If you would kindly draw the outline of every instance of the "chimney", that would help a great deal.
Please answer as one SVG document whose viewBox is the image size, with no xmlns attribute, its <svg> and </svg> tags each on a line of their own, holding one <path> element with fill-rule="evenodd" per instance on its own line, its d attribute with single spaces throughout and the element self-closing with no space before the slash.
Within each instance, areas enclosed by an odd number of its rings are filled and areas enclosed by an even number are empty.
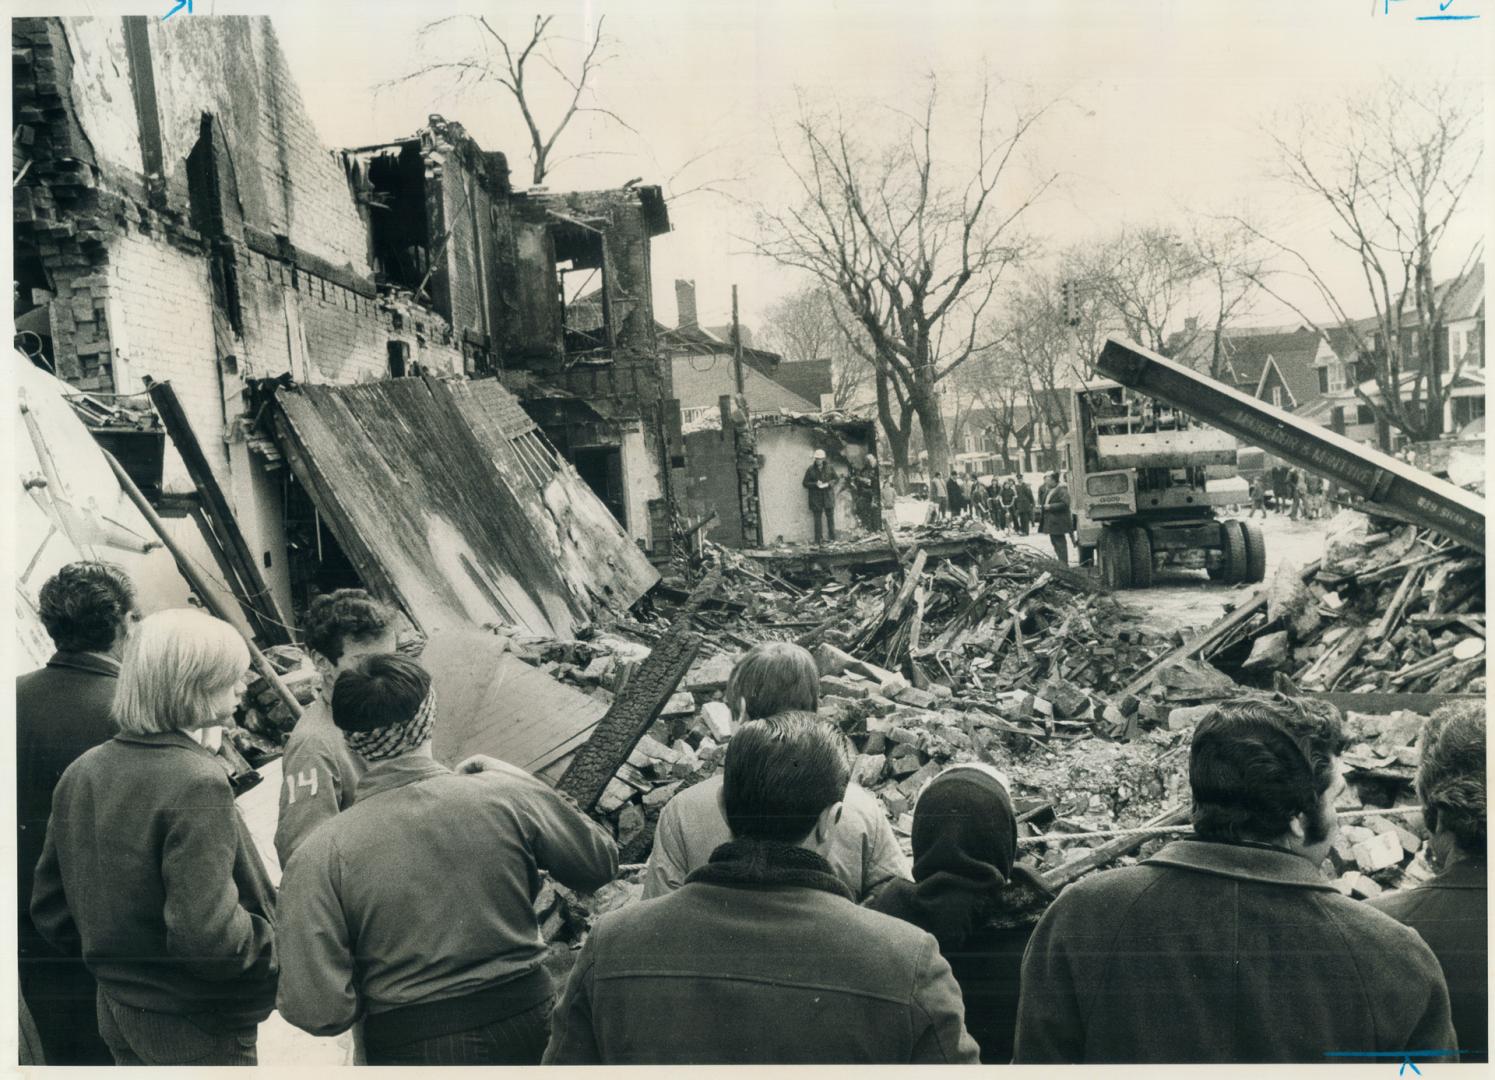
<svg viewBox="0 0 1495 1080">
<path fill-rule="evenodd" d="M 1190 316 L 1185 318 L 1185 333 L 1193 335 L 1198 329 L 1198 317 Z"/>
<path fill-rule="evenodd" d="M 675 279 L 675 287 L 677 302 L 677 327 L 682 328 L 694 328 L 698 326 L 695 284 L 693 280 Z"/>
</svg>

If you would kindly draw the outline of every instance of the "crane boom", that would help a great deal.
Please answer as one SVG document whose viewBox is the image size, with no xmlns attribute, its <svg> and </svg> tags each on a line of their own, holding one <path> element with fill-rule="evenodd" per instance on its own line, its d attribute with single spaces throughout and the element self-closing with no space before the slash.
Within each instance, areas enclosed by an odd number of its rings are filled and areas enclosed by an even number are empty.
<svg viewBox="0 0 1495 1080">
<path fill-rule="evenodd" d="M 1287 461 L 1330 480 L 1399 516 L 1426 525 L 1475 550 L 1484 553 L 1485 499 L 1392 457 L 1277 408 L 1113 334 L 1107 341 L 1095 366 L 1099 372 L 1133 390 L 1143 392 Z"/>
</svg>

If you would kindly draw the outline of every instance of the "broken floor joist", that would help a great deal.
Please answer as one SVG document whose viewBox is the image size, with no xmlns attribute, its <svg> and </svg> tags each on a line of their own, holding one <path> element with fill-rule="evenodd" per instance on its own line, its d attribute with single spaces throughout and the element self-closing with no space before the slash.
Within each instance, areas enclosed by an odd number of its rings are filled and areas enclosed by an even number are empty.
<svg viewBox="0 0 1495 1080">
<path fill-rule="evenodd" d="M 664 707 L 687 672 L 703 641 L 699 635 L 684 629 L 689 615 L 694 613 L 720 582 L 720 570 L 709 575 L 693 592 L 671 632 L 653 646 L 648 657 L 630 679 L 585 744 L 577 752 L 556 786 L 588 811 L 596 805 L 609 783 Z"/>
</svg>

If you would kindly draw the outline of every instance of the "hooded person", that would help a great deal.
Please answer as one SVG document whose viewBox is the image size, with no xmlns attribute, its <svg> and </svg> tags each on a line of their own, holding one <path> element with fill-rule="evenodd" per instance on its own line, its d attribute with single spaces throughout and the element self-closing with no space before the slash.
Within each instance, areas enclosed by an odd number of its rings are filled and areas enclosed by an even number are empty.
<svg viewBox="0 0 1495 1080">
<path fill-rule="evenodd" d="M 982 1064 L 1006 1064 L 1012 1060 L 1022 960 L 1031 933 L 1049 894 L 1032 870 L 1015 862 L 1017 847 L 1016 817 L 1003 775 L 986 764 L 962 764 L 946 769 L 925 788 L 916 805 L 912 830 L 914 881 L 896 881 L 865 906 L 907 921 L 934 935 L 962 990 L 967 1030 L 978 1043 Z"/>
</svg>

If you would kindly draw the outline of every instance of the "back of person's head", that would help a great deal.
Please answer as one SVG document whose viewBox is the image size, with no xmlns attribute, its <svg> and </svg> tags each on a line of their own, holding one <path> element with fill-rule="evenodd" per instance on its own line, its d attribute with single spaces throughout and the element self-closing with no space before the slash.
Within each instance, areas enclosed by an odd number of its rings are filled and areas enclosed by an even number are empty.
<svg viewBox="0 0 1495 1080">
<path fill-rule="evenodd" d="M 723 771 L 723 799 L 727 822 L 734 838 L 766 840 L 797 844 L 809 836 L 823 812 L 843 800 L 850 778 L 850 756 L 845 738 L 832 725 L 807 712 L 790 712 L 744 724 L 730 742 Z"/>
<path fill-rule="evenodd" d="M 1311 844 L 1323 841 L 1333 821 L 1320 813 L 1320 800 L 1334 782 L 1335 761 L 1346 742 L 1338 710 L 1322 701 L 1286 697 L 1280 694 L 1252 694 L 1221 703 L 1195 727 L 1191 748 L 1190 769 L 1194 832 L 1203 839 L 1273 841 L 1289 833 L 1291 819 L 1300 814 L 1307 815 L 1306 841 Z"/>
<path fill-rule="evenodd" d="M 1416 779 L 1417 792 L 1424 806 L 1425 821 L 1430 831 L 1450 834 L 1459 849 L 1468 855 L 1485 855 L 1487 848 L 1486 716 L 1483 704 L 1470 703 L 1445 706 L 1436 711 L 1423 727 L 1421 742 L 1421 757 Z"/>
<path fill-rule="evenodd" d="M 59 652 L 108 652 L 136 608 L 136 595 L 133 583 L 120 567 L 106 562 L 81 561 L 66 565 L 42 585 L 39 594 L 39 617 Z"/>
<path fill-rule="evenodd" d="M 251 656 L 240 632 L 226 622 L 194 609 L 169 609 L 152 614 L 141 621 L 127 639 L 110 714 L 121 732 L 136 734 L 191 730 L 223 721 L 223 717 L 214 716 L 213 699 L 233 687 L 246 674 Z"/>
<path fill-rule="evenodd" d="M 335 683 L 332 705 L 333 723 L 344 732 L 367 732 L 408 723 L 415 717 L 430 692 L 431 680 L 428 672 L 414 661 L 396 653 L 376 653 L 361 657 L 339 675 Z"/>
<path fill-rule="evenodd" d="M 814 713 L 818 709 L 819 673 L 813 656 L 804 648 L 790 642 L 772 641 L 758 644 L 746 652 L 734 665 L 724 690 L 724 698 L 735 718 L 744 712 L 749 720 L 763 719 L 792 709 Z"/>
<path fill-rule="evenodd" d="M 345 649 L 352 643 L 377 641 L 394 629 L 393 613 L 364 590 L 349 588 L 318 596 L 311 604 L 303 621 L 303 634 L 306 645 L 334 665 L 342 659 Z"/>
</svg>

